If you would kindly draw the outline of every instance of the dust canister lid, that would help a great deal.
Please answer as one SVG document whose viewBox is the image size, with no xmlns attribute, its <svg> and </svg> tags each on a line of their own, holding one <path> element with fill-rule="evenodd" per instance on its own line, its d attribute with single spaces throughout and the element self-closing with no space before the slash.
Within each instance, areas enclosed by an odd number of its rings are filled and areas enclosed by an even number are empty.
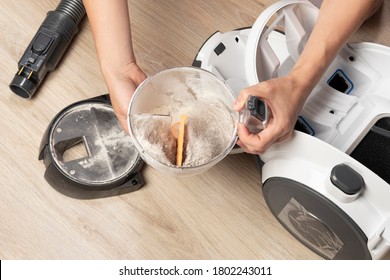
<svg viewBox="0 0 390 280">
<path fill-rule="evenodd" d="M 42 140 L 39 159 L 43 159 L 46 166 L 45 179 L 58 190 L 73 189 L 78 188 L 89 191 L 107 191 L 120 189 L 130 191 L 138 189 L 144 184 L 139 172 L 143 163 L 129 135 L 123 131 L 115 115 L 107 95 L 72 104 L 61 111 L 51 122 Z"/>
</svg>

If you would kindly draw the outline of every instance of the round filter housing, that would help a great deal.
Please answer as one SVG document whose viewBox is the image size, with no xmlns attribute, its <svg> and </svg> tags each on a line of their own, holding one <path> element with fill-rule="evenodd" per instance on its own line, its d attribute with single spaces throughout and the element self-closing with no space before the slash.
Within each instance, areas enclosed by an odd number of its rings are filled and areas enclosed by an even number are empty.
<svg viewBox="0 0 390 280">
<path fill-rule="evenodd" d="M 139 155 L 134 147 L 130 136 L 123 131 L 114 113 L 107 96 L 83 101 L 70 105 L 59 113 L 53 120 L 49 126 L 42 141 L 40 159 L 44 160 L 46 167 L 45 177 L 53 187 L 64 189 L 75 187 L 91 191 L 104 191 L 116 189 L 125 189 L 134 190 L 139 188 L 143 183 L 138 173 L 142 165 Z"/>
</svg>

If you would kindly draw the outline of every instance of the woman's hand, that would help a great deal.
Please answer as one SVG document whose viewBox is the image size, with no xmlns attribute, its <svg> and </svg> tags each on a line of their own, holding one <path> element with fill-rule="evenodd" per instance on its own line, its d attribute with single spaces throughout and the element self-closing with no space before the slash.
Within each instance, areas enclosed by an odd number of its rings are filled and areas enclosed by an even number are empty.
<svg viewBox="0 0 390 280">
<path fill-rule="evenodd" d="M 297 118 L 307 96 L 310 92 L 310 88 L 306 88 L 297 82 L 293 75 L 290 75 L 285 77 L 277 78 L 262 82 L 256 85 L 243 89 L 237 99 L 233 106 L 234 110 L 239 111 L 244 108 L 244 105 L 249 95 L 256 96 L 260 98 L 267 104 L 270 111 L 271 111 L 266 128 L 257 134 L 251 134 L 243 124 L 238 123 L 238 133 L 239 139 L 237 144 L 242 147 L 245 152 L 257 154 L 263 153 L 274 143 L 289 139 L 292 135 Z"/>
<path fill-rule="evenodd" d="M 127 118 L 128 108 L 131 98 L 134 92 L 139 85 L 146 77 L 145 73 L 141 69 L 134 61 L 128 65 L 124 66 L 122 70 L 118 71 L 114 77 L 111 75 L 106 75 L 106 80 L 109 92 L 112 105 L 116 116 L 122 128 L 127 132 L 128 132 Z"/>
<path fill-rule="evenodd" d="M 107 0 L 82 0 L 86 9 L 94 38 L 100 66 L 109 92 L 114 111 L 122 127 L 126 132 L 128 131 L 127 122 L 127 112 L 129 103 L 132 95 L 137 87 L 147 77 L 136 62 L 135 56 L 133 50 L 130 21 L 128 9 L 128 0 L 117 0 L 113 1 Z"/>
<path fill-rule="evenodd" d="M 242 90 L 233 107 L 237 111 L 242 109 L 249 95 L 258 96 L 266 102 L 272 113 L 266 128 L 258 134 L 250 134 L 247 128 L 241 123 L 238 127 L 239 144 L 247 153 L 263 154 L 273 143 L 286 140 L 291 137 L 298 116 L 308 96 L 344 44 L 346 43 L 350 35 L 370 16 L 379 8 L 383 0 L 348 0 L 342 1 L 324 0 L 321 7 L 317 21 L 302 53 L 291 71 L 287 76 L 268 80 Z"/>
</svg>

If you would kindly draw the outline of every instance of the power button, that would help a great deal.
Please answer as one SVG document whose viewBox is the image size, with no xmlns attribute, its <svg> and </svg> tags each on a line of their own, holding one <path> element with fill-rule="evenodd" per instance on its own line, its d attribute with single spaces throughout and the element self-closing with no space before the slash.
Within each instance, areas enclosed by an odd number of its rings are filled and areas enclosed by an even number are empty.
<svg viewBox="0 0 390 280">
<path fill-rule="evenodd" d="M 39 55 L 43 54 L 48 48 L 50 45 L 52 41 L 52 38 L 49 36 L 45 34 L 40 32 L 36 37 L 32 45 L 32 48 L 33 52 Z"/>
</svg>

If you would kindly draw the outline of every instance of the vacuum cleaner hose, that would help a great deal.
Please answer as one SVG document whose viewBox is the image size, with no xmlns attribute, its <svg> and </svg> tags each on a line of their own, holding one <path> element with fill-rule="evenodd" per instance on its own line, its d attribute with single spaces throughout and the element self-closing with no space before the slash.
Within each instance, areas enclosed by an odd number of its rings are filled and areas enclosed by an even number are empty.
<svg viewBox="0 0 390 280">
<path fill-rule="evenodd" d="M 18 70 L 9 86 L 14 93 L 24 98 L 31 98 L 48 72 L 50 72 L 54 70 L 74 36 L 78 31 L 78 26 L 85 15 L 85 9 L 81 0 L 61 0 L 57 7 L 54 11 L 49 11 L 45 19 L 25 51 L 18 63 Z"/>
</svg>

